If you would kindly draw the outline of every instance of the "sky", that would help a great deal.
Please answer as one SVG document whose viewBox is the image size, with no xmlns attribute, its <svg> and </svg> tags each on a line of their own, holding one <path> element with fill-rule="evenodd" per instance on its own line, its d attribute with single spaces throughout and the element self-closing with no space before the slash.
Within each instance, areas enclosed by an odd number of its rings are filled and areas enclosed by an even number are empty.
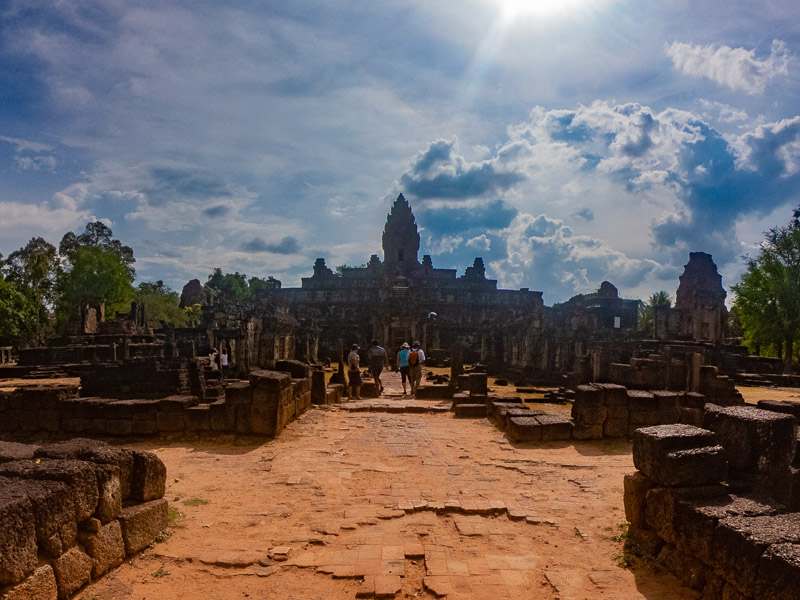
<svg viewBox="0 0 800 600">
<path fill-rule="evenodd" d="M 800 200 L 800 22 L 795 1 L 689 0 L 322 0 L 272 1 L 7 0 L 0 3 L 0 253 L 7 255 L 39 235 L 57 246 L 65 231 L 82 231 L 88 221 L 101 220 L 135 253 L 138 281 L 162 280 L 178 292 L 189 279 L 205 280 L 215 267 L 259 277 L 274 276 L 291 288 L 311 273 L 315 257 L 324 257 L 329 266 L 363 264 L 375 253 L 382 257 L 381 233 L 392 202 L 401 191 L 411 204 L 421 232 L 421 254 L 431 254 L 434 267 L 464 270 L 479 255 L 500 288 L 540 290 L 547 305 L 596 290 L 604 279 L 613 282 L 625 298 L 644 298 L 661 289 L 674 293 L 691 250 L 711 253 L 729 291 L 768 228 L 787 223 Z"/>
</svg>

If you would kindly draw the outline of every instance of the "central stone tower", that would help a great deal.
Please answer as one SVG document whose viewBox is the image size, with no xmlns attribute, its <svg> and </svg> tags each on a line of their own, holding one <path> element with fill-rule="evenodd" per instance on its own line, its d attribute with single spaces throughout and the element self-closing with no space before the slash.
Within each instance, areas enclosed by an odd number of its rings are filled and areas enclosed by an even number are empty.
<svg viewBox="0 0 800 600">
<path fill-rule="evenodd" d="M 418 265 L 418 254 L 420 246 L 420 238 L 414 216 L 408 203 L 401 193 L 394 202 L 388 216 L 382 237 L 382 242 L 385 263 L 390 264 L 404 263 Z"/>
</svg>

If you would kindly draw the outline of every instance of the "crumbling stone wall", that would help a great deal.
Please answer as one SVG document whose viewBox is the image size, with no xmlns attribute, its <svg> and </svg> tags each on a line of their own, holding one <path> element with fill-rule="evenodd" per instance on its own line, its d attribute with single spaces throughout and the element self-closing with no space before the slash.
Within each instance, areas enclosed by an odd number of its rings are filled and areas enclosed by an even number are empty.
<svg viewBox="0 0 800 600">
<path fill-rule="evenodd" d="M 306 410 L 311 405 L 311 381 L 309 377 L 293 378 L 289 372 L 254 371 L 248 380 L 226 385 L 224 397 L 211 403 L 203 403 L 195 396 L 176 395 L 158 399 L 120 399 L 92 397 L 79 397 L 77 386 L 50 386 L 22 388 L 11 392 L 0 392 L 0 436 L 17 436 L 29 434 L 118 436 L 169 437 L 231 433 L 277 436 L 289 422 Z M 341 390 L 335 387 L 330 397 L 331 402 L 341 401 Z M 306 366 L 296 362 L 305 372 Z"/>
<path fill-rule="evenodd" d="M 645 554 L 655 557 L 659 565 L 671 572 L 706 599 L 797 599 L 800 588 L 800 513 L 790 511 L 800 510 L 800 486 L 798 482 L 797 423 L 793 415 L 747 407 L 720 407 L 708 405 L 703 428 L 686 425 L 667 425 L 639 429 L 634 433 L 633 460 L 638 471 L 624 478 L 624 496 L 626 516 L 630 524 L 627 537 Z"/>
<path fill-rule="evenodd" d="M 126 556 L 137 553 L 151 544 L 168 525 L 168 505 L 164 498 L 166 469 L 162 461 L 152 453 L 110 446 L 94 440 L 76 439 L 66 442 L 40 447 L 0 441 L 0 596 L 12 600 L 67 600 L 88 582 L 96 580 L 123 562 Z"/>
</svg>

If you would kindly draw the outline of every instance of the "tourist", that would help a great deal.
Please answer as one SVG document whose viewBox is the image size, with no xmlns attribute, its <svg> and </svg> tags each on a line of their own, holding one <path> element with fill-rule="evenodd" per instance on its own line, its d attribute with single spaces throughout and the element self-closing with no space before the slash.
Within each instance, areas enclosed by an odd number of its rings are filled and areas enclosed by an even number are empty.
<svg viewBox="0 0 800 600">
<path fill-rule="evenodd" d="M 373 339 L 370 343 L 370 347 L 367 354 L 370 366 L 370 370 L 375 382 L 376 390 L 378 397 L 383 393 L 383 388 L 380 376 L 384 367 L 389 367 L 387 351 L 380 346 L 377 339 Z"/>
<path fill-rule="evenodd" d="M 401 379 L 403 390 L 404 397 L 407 393 L 406 382 L 408 378 L 410 383 L 409 371 L 410 373 L 410 368 L 408 360 L 408 356 L 410 351 L 410 345 L 405 341 L 397 355 L 397 365 L 401 375 Z"/>
<path fill-rule="evenodd" d="M 425 360 L 425 356 L 419 341 L 413 341 L 408 357 L 409 367 L 410 367 L 409 374 L 411 389 L 411 394 L 414 396 L 421 383 L 422 373 L 422 366 Z"/>
<path fill-rule="evenodd" d="M 362 381 L 360 370 L 360 357 L 358 353 L 360 347 L 354 343 L 351 347 L 351 351 L 348 356 L 348 373 L 349 385 L 351 389 L 350 397 L 357 400 L 360 400 L 360 390 L 363 382 Z"/>
<path fill-rule="evenodd" d="M 213 371 L 217 370 L 217 360 L 218 352 L 216 348 L 212 347 L 209 354 L 209 365 L 211 370 Z"/>
<path fill-rule="evenodd" d="M 227 351 L 224 347 L 221 352 L 220 359 L 220 365 L 223 379 L 227 374 L 229 362 L 229 359 Z"/>
</svg>

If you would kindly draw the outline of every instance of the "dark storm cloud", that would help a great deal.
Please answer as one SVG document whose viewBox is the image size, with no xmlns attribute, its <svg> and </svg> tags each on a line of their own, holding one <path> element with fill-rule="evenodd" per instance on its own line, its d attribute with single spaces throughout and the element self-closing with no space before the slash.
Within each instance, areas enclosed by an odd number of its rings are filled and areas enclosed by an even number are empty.
<svg viewBox="0 0 800 600">
<path fill-rule="evenodd" d="M 487 205 L 465 208 L 460 207 L 456 208 L 443 207 L 430 209 L 423 206 L 418 210 L 420 222 L 424 223 L 425 229 L 436 235 L 463 233 L 482 233 L 492 229 L 502 229 L 507 227 L 517 214 L 517 210 L 504 204 L 500 199 Z"/>
<path fill-rule="evenodd" d="M 149 205 L 159 206 L 178 199 L 184 199 L 207 200 L 212 198 L 231 197 L 232 192 L 224 181 L 213 173 L 196 169 L 190 169 L 166 167 L 157 167 L 150 169 L 151 183 L 141 190 L 148 198 Z"/>
<path fill-rule="evenodd" d="M 458 155 L 455 141 L 437 140 L 429 145 L 428 149 L 417 154 L 414 165 L 400 177 L 399 184 L 404 191 L 420 199 L 462 199 L 482 197 L 487 194 L 505 190 L 525 180 L 525 176 L 519 172 L 498 170 L 496 161 L 468 162 Z"/>
<path fill-rule="evenodd" d="M 278 254 L 282 254 L 286 255 L 299 253 L 301 248 L 295 237 L 288 236 L 276 243 L 269 243 L 260 238 L 255 238 L 243 244 L 241 248 L 244 252 L 255 253 L 268 252 Z"/>
<path fill-rule="evenodd" d="M 206 208 L 202 212 L 207 216 L 214 218 L 218 217 L 222 217 L 230 212 L 230 207 L 223 205 L 217 205 Z"/>
</svg>

